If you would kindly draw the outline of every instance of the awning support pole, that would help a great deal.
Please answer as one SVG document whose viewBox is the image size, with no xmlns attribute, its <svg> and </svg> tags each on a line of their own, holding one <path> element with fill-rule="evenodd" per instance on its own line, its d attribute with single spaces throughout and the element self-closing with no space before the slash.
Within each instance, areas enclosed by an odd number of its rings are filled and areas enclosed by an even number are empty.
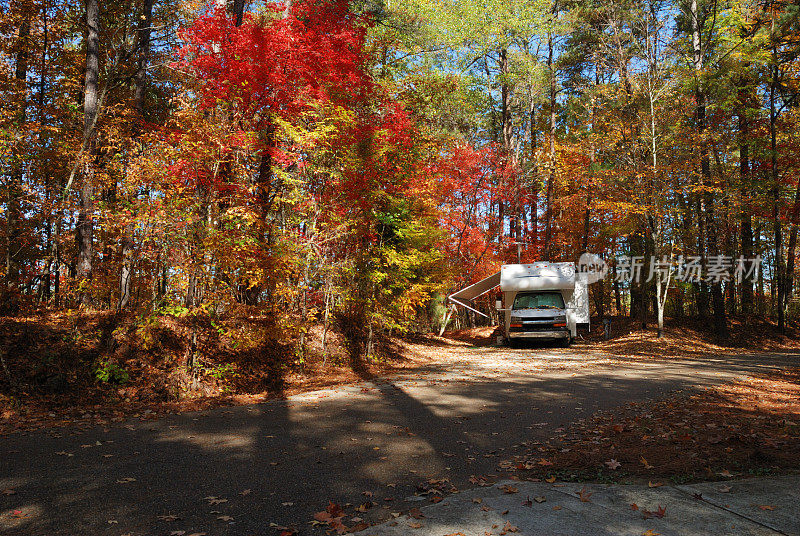
<svg viewBox="0 0 800 536">
<path fill-rule="evenodd" d="M 466 304 L 450 296 L 448 299 L 474 312 L 488 319 L 490 317 L 489 316 Z"/>
</svg>

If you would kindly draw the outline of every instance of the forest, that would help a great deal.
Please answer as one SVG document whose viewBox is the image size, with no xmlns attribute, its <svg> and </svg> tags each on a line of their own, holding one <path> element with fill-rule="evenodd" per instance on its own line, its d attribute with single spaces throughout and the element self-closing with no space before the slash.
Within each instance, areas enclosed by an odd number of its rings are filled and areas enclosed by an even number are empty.
<svg viewBox="0 0 800 536">
<path fill-rule="evenodd" d="M 504 262 L 575 261 L 582 252 L 598 253 L 612 268 L 605 281 L 591 288 L 594 317 L 699 318 L 724 340 L 732 318 L 769 318 L 782 330 L 800 315 L 795 282 L 800 208 L 800 5 L 789 0 L 459 0 L 301 0 L 274 2 L 171 0 L 12 0 L 0 2 L 0 124 L 0 252 L 3 256 L 0 312 L 24 333 L 47 321 L 69 326 L 54 334 L 79 354 L 92 336 L 100 341 L 82 358 L 96 381 L 122 383 L 144 366 L 129 363 L 134 338 L 138 350 L 173 352 L 166 364 L 218 378 L 234 373 L 224 358 L 208 361 L 211 341 L 224 341 L 226 355 L 251 348 L 254 361 L 268 353 L 273 367 L 310 359 L 309 334 L 321 326 L 323 354 L 329 332 L 339 333 L 353 356 L 373 356 L 385 337 L 471 326 L 479 319 L 465 311 L 449 314 L 446 295 L 497 270 Z M 761 262 L 751 279 L 727 277 L 681 280 L 668 270 L 636 282 L 616 274 L 621 258 L 659 259 L 679 267 L 690 258 L 709 263 Z M 52 384 L 51 368 L 69 356 L 46 351 L 52 340 L 45 337 L 24 346 Z M 2 382 L 20 382 L 22 350 L 5 341 Z M 479 306 L 491 314 L 489 298 Z"/>
</svg>

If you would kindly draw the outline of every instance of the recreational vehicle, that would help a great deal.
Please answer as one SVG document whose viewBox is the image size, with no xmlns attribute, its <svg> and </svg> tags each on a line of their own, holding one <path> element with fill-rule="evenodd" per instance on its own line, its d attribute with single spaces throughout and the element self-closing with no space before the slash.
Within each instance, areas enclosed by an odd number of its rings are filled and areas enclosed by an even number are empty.
<svg viewBox="0 0 800 536">
<path fill-rule="evenodd" d="M 588 287 L 590 283 L 599 279 L 596 273 L 577 270 L 575 263 L 538 262 L 530 264 L 513 264 L 503 265 L 500 271 L 449 296 L 449 300 L 482 315 L 487 316 L 475 308 L 473 300 L 499 286 L 502 294 L 496 305 L 503 329 L 504 342 L 515 347 L 520 341 L 535 339 L 557 340 L 566 347 L 577 336 L 579 328 L 588 327 L 590 321 Z"/>
</svg>

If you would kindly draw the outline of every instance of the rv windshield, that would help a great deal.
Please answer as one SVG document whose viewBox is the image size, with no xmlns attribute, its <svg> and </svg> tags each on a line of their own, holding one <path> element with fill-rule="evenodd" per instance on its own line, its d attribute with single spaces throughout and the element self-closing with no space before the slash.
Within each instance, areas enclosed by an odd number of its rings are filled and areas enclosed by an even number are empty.
<svg viewBox="0 0 800 536">
<path fill-rule="evenodd" d="M 564 302 L 561 294 L 557 292 L 537 292 L 535 293 L 518 293 L 514 301 L 513 309 L 564 309 Z"/>
</svg>

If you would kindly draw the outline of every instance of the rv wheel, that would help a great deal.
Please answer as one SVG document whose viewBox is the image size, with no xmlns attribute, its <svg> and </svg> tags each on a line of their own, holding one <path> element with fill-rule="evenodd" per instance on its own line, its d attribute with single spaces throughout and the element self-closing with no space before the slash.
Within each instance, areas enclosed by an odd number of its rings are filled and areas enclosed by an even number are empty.
<svg viewBox="0 0 800 536">
<path fill-rule="evenodd" d="M 572 340 L 571 336 L 561 340 L 560 342 L 560 346 L 564 348 L 569 348 L 571 344 Z"/>
</svg>

